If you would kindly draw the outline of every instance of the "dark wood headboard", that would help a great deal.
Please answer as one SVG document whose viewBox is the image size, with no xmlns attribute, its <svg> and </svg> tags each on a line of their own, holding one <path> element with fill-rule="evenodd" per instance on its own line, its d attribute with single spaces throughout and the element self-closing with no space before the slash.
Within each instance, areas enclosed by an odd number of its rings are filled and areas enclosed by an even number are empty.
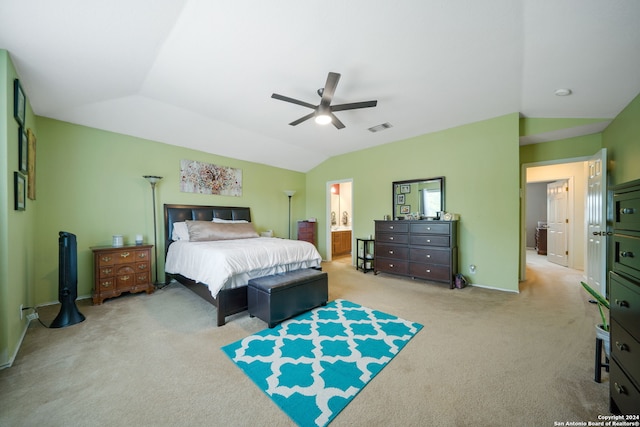
<svg viewBox="0 0 640 427">
<path fill-rule="evenodd" d="M 246 207 L 212 206 L 164 204 L 165 252 L 173 240 L 171 240 L 174 222 L 182 222 L 186 220 L 191 220 L 210 221 L 214 218 L 218 218 L 228 220 L 245 220 L 251 222 L 250 208 Z"/>
</svg>

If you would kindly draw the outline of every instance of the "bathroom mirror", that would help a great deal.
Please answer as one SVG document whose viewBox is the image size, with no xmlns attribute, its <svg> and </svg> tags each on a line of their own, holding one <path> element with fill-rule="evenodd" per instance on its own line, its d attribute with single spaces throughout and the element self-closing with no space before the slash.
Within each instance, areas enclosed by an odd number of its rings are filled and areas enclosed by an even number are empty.
<svg viewBox="0 0 640 427">
<path fill-rule="evenodd" d="M 392 194 L 393 198 L 392 211 L 392 217 L 394 220 L 401 219 L 439 219 L 439 212 L 445 211 L 445 196 L 444 177 L 436 177 L 432 178 L 399 181 L 392 182 Z"/>
</svg>

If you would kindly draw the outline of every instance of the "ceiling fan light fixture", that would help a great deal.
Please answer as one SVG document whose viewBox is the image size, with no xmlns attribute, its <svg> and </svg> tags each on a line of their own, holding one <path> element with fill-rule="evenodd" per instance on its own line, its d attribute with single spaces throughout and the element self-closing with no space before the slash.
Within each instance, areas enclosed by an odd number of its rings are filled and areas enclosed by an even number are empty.
<svg viewBox="0 0 640 427">
<path fill-rule="evenodd" d="M 320 113 L 316 115 L 315 120 L 316 123 L 322 125 L 326 125 L 330 123 L 331 123 L 331 118 L 329 115 Z"/>
</svg>

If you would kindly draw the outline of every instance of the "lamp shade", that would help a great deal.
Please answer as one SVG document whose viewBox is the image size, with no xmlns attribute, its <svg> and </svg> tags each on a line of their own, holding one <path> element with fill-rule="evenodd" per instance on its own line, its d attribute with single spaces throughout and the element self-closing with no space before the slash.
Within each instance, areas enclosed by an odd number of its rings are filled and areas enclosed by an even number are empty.
<svg viewBox="0 0 640 427">
<path fill-rule="evenodd" d="M 287 197 L 292 197 L 296 192 L 295 190 L 284 190 L 285 195 L 289 196 Z"/>
<path fill-rule="evenodd" d="M 146 179 L 153 185 L 155 184 L 163 178 L 159 176 L 148 175 L 144 175 L 146 176 L 142 176 Z"/>
</svg>

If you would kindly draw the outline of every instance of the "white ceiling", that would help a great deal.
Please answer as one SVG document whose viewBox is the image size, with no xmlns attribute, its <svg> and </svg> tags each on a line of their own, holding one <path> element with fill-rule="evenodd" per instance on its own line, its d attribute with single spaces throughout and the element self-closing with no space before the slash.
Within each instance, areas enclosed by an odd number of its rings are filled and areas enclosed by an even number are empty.
<svg viewBox="0 0 640 427">
<path fill-rule="evenodd" d="M 640 91 L 640 0 L 349 0 L 276 0 L 215 0 L 0 0 L 0 47 L 8 50 L 36 115 L 303 172 L 336 155 L 515 112 L 524 117 L 565 118 L 614 118 Z M 378 107 L 335 113 L 347 127 L 341 130 L 307 121 L 295 127 L 287 125 L 312 110 L 270 98 L 274 92 L 314 104 L 320 102 L 316 90 L 324 86 L 329 71 L 343 74 L 334 96 L 334 104 L 378 99 Z M 394 127 L 372 134 L 366 128 L 388 122 Z M 570 136 L 594 131 L 591 125 L 563 133 Z M 559 88 L 571 88 L 572 96 L 558 98 L 553 92 Z"/>
</svg>

